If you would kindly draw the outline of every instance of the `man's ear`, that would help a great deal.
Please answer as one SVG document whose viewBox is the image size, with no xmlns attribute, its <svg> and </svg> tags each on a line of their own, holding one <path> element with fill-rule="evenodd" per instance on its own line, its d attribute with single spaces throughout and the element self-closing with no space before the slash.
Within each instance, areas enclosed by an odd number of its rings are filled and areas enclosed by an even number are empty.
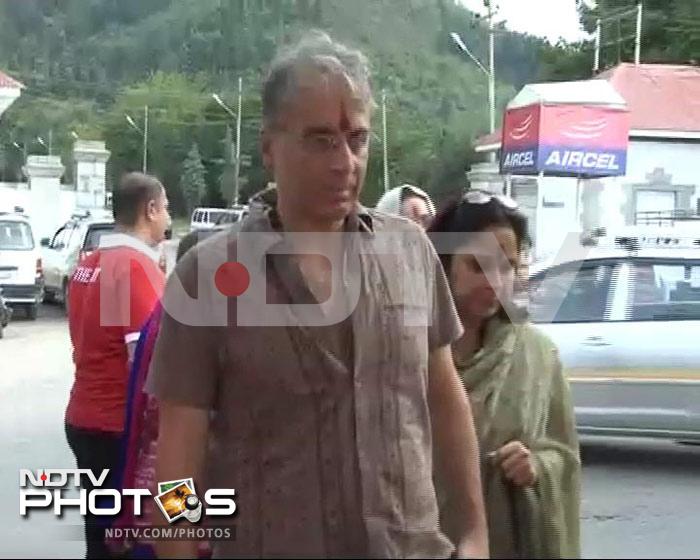
<svg viewBox="0 0 700 560">
<path fill-rule="evenodd" d="M 154 199 L 152 199 L 147 202 L 145 209 L 145 217 L 148 222 L 154 221 L 158 213 L 158 202 Z"/>
</svg>

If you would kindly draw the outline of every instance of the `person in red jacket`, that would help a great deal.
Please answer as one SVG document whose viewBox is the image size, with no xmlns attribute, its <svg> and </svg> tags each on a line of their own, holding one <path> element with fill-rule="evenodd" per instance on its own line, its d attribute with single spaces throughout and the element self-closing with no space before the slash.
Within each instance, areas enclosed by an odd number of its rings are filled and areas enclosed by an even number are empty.
<svg viewBox="0 0 700 560">
<path fill-rule="evenodd" d="M 104 469 L 116 470 L 124 423 L 128 375 L 141 328 L 163 294 L 165 277 L 159 266 L 158 244 L 162 242 L 170 222 L 167 197 L 163 186 L 155 177 L 131 172 L 123 177 L 113 195 L 113 210 L 117 233 L 102 239 L 98 250 L 80 262 L 70 282 L 71 305 L 69 312 L 69 326 L 75 366 L 75 377 L 65 417 L 65 426 L 68 442 L 76 458 L 78 468 L 100 472 Z M 88 559 L 109 557 L 104 541 L 104 530 L 100 520 L 88 513 L 85 524 Z"/>
</svg>

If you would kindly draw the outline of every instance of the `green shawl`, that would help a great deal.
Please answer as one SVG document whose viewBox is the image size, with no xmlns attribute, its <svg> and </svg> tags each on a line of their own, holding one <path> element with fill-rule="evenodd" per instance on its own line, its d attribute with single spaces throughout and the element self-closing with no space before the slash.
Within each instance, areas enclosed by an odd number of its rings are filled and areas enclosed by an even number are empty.
<svg viewBox="0 0 700 560">
<path fill-rule="evenodd" d="M 482 457 L 482 475 L 492 558 L 568 558 L 580 556 L 579 528 L 580 484 L 580 459 L 573 407 L 567 382 L 564 376 L 556 348 L 549 339 L 529 324 L 512 324 L 500 318 L 494 318 L 487 324 L 483 347 L 467 363 L 455 363 L 471 400 Z M 519 440 L 533 452 L 538 480 L 533 488 L 518 488 L 510 484 L 502 475 L 501 469 L 492 464 L 487 454 L 514 440 Z"/>
</svg>

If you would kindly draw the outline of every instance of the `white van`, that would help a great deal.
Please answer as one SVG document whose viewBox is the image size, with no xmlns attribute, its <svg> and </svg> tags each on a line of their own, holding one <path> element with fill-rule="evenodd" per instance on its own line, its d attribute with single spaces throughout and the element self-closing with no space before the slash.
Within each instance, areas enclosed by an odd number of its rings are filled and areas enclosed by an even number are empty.
<svg viewBox="0 0 700 560">
<path fill-rule="evenodd" d="M 192 214 L 190 230 L 193 231 L 210 230 L 214 228 L 218 223 L 223 222 L 230 223 L 233 215 L 240 217 L 242 212 L 237 209 L 227 208 L 229 209 L 219 208 L 196 208 Z"/>
<path fill-rule="evenodd" d="M 14 213 L 0 213 L 0 284 L 5 302 L 14 309 L 22 309 L 29 319 L 35 320 L 37 316 L 39 305 L 43 298 L 43 274 L 41 254 L 39 246 L 35 241 L 30 221 L 26 216 Z"/>
</svg>

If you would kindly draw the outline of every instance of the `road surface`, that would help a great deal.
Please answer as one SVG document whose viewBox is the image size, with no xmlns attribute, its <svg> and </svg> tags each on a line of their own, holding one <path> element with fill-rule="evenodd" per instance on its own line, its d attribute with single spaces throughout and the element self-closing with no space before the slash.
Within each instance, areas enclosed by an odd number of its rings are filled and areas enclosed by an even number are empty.
<svg viewBox="0 0 700 560">
<path fill-rule="evenodd" d="M 0 510 L 0 534 L 4 537 L 1 556 L 34 557 L 76 557 L 84 555 L 78 528 L 80 520 L 74 511 L 59 522 L 49 515 L 37 516 L 26 522 L 18 518 L 18 468 L 69 467 L 74 464 L 63 433 L 63 415 L 73 375 L 67 326 L 59 307 L 45 305 L 37 322 L 18 319 L 7 328 L 5 339 L 0 340 L 0 385 L 4 405 L 0 410 L 0 440 L 5 442 L 4 453 L 0 454 L 0 495 L 9 499 L 8 506 Z M 583 553 L 588 558 L 687 558 L 700 556 L 700 447 L 686 447 L 670 443 L 639 440 L 586 439 L 583 446 L 584 468 L 582 513 Z"/>
</svg>

